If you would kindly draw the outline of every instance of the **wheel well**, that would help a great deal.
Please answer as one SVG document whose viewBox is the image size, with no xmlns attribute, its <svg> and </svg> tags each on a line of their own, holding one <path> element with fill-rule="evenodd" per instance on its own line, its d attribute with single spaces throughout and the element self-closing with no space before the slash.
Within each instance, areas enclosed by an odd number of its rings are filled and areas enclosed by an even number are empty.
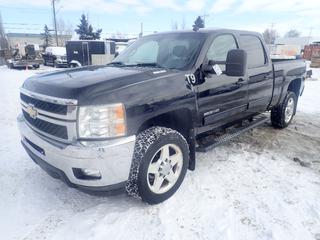
<svg viewBox="0 0 320 240">
<path fill-rule="evenodd" d="M 180 109 L 178 110 L 177 110 L 162 114 L 154 117 L 144 122 L 141 126 L 138 131 L 138 133 L 147 129 L 153 126 L 158 126 L 170 128 L 175 130 L 182 134 L 187 140 L 189 136 L 189 132 L 192 127 L 192 115 L 190 110 L 188 109 Z"/>
<path fill-rule="evenodd" d="M 291 91 L 295 93 L 298 98 L 300 94 L 301 83 L 301 79 L 294 79 L 296 80 L 291 81 L 288 87 L 288 91 Z"/>
<path fill-rule="evenodd" d="M 181 109 L 162 114 L 154 117 L 144 122 L 139 129 L 138 132 L 139 133 L 153 126 L 158 126 L 170 128 L 177 131 L 184 136 L 187 141 L 189 145 L 190 155 L 189 169 L 194 171 L 195 167 L 195 138 L 193 128 L 193 121 L 192 114 L 191 110 L 187 109 Z"/>
</svg>

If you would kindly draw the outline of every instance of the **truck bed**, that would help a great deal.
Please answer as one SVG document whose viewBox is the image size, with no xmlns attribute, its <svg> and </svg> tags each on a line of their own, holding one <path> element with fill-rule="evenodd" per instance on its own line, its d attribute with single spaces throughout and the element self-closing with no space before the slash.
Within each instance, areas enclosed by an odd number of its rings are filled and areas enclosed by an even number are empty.
<svg viewBox="0 0 320 240">
<path fill-rule="evenodd" d="M 289 86 L 284 85 L 284 83 L 288 83 L 293 80 L 299 78 L 304 75 L 306 74 L 306 65 L 305 60 L 298 59 L 290 60 L 282 60 L 278 59 L 276 60 L 272 60 L 274 73 L 274 89 L 272 101 L 273 105 L 275 105 L 281 100 L 283 90 L 287 88 Z M 302 85 L 301 90 L 303 90 L 303 86 Z"/>
</svg>

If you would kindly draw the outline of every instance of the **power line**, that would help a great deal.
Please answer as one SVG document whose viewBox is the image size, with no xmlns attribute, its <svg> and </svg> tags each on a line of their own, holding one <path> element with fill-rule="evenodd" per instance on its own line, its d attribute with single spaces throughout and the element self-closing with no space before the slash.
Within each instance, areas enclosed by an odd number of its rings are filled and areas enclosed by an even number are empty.
<svg viewBox="0 0 320 240">
<path fill-rule="evenodd" d="M 36 28 L 31 28 L 17 27 L 6 27 L 7 30 L 35 30 L 40 31 L 44 29 Z"/>
<path fill-rule="evenodd" d="M 50 11 L 48 9 L 40 8 L 31 8 L 27 7 L 29 8 L 21 7 L 8 7 L 10 6 L 2 7 L 1 5 L 0 10 L 3 9 L 8 9 L 12 10 L 11 9 L 16 11 L 17 10 L 32 12 L 36 12 L 43 11 L 41 12 L 46 12 Z"/>
<path fill-rule="evenodd" d="M 39 26 L 43 26 L 43 24 L 39 24 L 29 23 L 11 23 L 5 22 L 2 24 L 9 25 L 28 25 Z"/>
</svg>

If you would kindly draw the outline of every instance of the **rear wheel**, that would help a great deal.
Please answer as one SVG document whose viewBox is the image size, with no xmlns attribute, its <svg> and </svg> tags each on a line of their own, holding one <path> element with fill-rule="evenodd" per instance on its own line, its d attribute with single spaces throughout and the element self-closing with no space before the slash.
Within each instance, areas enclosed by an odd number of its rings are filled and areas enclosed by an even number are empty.
<svg viewBox="0 0 320 240">
<path fill-rule="evenodd" d="M 271 121 L 273 126 L 277 128 L 284 128 L 288 126 L 291 122 L 296 112 L 297 98 L 296 94 L 294 92 L 288 91 L 284 100 L 280 105 L 273 108 L 271 112 Z"/>
<path fill-rule="evenodd" d="M 189 159 L 189 147 L 184 137 L 179 133 L 171 129 L 160 127 L 153 127 L 144 131 L 138 135 L 135 148 L 129 179 L 126 186 L 126 190 L 129 195 L 139 198 L 150 204 L 156 204 L 164 201 L 172 196 L 180 186 L 185 176 L 187 170 Z"/>
</svg>

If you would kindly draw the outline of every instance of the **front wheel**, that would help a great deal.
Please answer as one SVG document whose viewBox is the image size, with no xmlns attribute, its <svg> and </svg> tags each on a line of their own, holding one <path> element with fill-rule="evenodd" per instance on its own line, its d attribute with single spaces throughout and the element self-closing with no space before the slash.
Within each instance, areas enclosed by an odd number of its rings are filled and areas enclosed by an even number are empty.
<svg viewBox="0 0 320 240">
<path fill-rule="evenodd" d="M 150 204 L 156 204 L 164 201 L 171 197 L 177 190 L 180 186 L 185 176 L 187 170 L 189 159 L 189 148 L 186 140 L 181 134 L 174 130 L 162 127 L 152 127 L 140 133 L 137 138 L 130 174 L 126 187 L 126 190 L 129 195 L 139 198 Z"/>
<path fill-rule="evenodd" d="M 290 91 L 288 91 L 284 100 L 280 105 L 273 108 L 271 112 L 271 122 L 274 127 L 279 128 L 286 128 L 291 122 L 294 116 L 296 111 L 297 101 L 297 97 L 295 93 Z"/>
</svg>

